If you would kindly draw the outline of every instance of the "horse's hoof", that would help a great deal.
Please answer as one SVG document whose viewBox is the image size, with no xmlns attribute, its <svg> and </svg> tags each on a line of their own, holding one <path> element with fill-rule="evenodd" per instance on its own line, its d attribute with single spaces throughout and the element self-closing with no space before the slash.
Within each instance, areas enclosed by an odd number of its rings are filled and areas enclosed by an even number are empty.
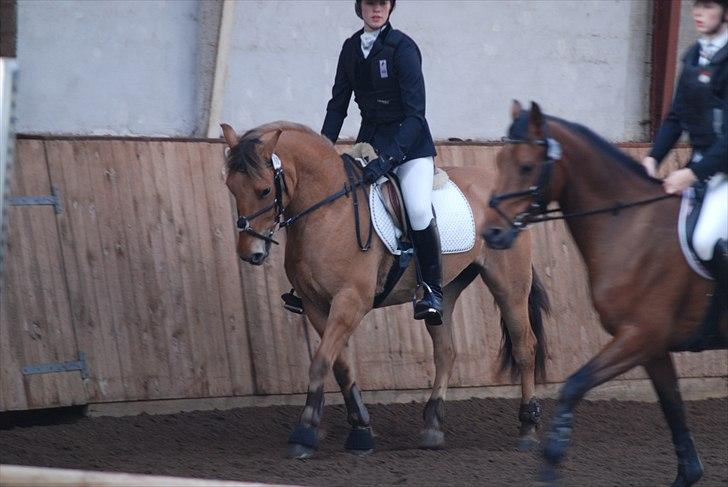
<svg viewBox="0 0 728 487">
<path fill-rule="evenodd" d="M 305 459 L 309 458 L 313 456 L 316 450 L 313 448 L 304 445 L 296 444 L 289 444 L 287 454 L 287 458 L 292 459 Z"/>
<path fill-rule="evenodd" d="M 445 443 L 445 435 L 443 431 L 434 429 L 424 429 L 420 434 L 420 449 L 440 449 L 444 447 Z"/>
<path fill-rule="evenodd" d="M 703 477 L 703 467 L 700 461 L 698 459 L 697 462 L 692 462 L 687 466 L 683 466 L 678 469 L 678 474 L 671 487 L 690 487 Z"/>
<path fill-rule="evenodd" d="M 371 427 L 355 427 L 350 431 L 345 444 L 345 449 L 352 454 L 361 455 L 365 455 L 371 453 L 374 448 L 374 441 Z"/>
<path fill-rule="evenodd" d="M 529 452 L 539 447 L 539 440 L 534 436 L 529 435 L 519 438 L 518 449 L 519 452 Z"/>
<path fill-rule="evenodd" d="M 539 487 L 557 487 L 559 484 L 559 478 L 556 470 L 553 466 L 549 464 L 545 464 L 541 469 L 537 480 L 535 485 Z"/>
</svg>

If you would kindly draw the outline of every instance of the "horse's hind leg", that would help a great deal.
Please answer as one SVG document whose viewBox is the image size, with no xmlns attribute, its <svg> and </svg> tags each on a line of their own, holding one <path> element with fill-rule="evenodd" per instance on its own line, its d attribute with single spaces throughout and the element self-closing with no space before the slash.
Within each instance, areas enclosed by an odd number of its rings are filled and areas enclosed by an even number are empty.
<svg viewBox="0 0 728 487">
<path fill-rule="evenodd" d="M 444 404 L 449 380 L 456 354 L 453 343 L 452 326 L 452 316 L 454 305 L 464 288 L 471 283 L 479 271 L 474 265 L 467 268 L 454 280 L 443 289 L 443 323 L 438 326 L 426 326 L 432 340 L 436 374 L 431 395 L 423 411 L 424 427 L 420 435 L 420 447 L 428 449 L 443 448 L 445 441 L 444 432 L 442 428 L 444 419 Z"/>
<path fill-rule="evenodd" d="M 522 391 L 521 403 L 518 414 L 520 423 L 519 434 L 519 451 L 528 451 L 538 445 L 536 430 L 540 422 L 542 411 L 541 404 L 535 396 L 535 373 L 537 342 L 531 326 L 528 301 L 533 278 L 532 273 L 530 255 L 511 254 L 509 258 L 501 251 L 496 251 L 500 253 L 486 257 L 486 263 L 481 272 L 482 278 L 493 294 L 501 313 L 505 346 L 501 353 L 503 358 L 501 368 L 506 369 L 514 365 L 520 374 Z"/>
<path fill-rule="evenodd" d="M 646 364 L 645 367 L 652 381 L 659 398 L 661 407 L 671 431 L 673 441 L 678 459 L 678 473 L 672 487 L 690 486 L 699 480 L 703 473 L 703 468 L 697 453 L 691 436 L 686 423 L 684 408 L 673 363 L 670 355 L 666 353 L 661 357 Z"/>
</svg>

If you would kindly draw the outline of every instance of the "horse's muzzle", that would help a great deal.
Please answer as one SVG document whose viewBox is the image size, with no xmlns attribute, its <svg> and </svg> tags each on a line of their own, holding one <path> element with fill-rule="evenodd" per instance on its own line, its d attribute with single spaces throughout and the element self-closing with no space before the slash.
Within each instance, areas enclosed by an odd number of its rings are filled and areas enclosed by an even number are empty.
<svg viewBox="0 0 728 487">
<path fill-rule="evenodd" d="M 241 260 L 257 266 L 262 265 L 267 257 L 269 252 L 258 252 L 246 257 L 242 255 L 240 255 Z"/>
<path fill-rule="evenodd" d="M 493 249 L 500 250 L 510 249 L 519 232 L 518 229 L 513 228 L 509 229 L 504 229 L 500 227 L 489 227 L 482 235 L 488 246 Z"/>
</svg>

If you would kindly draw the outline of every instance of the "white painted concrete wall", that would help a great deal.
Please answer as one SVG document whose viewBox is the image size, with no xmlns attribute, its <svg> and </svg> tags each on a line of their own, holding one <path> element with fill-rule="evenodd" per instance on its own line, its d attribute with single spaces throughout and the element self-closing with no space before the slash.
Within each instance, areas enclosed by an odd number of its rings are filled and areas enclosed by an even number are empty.
<svg viewBox="0 0 728 487">
<path fill-rule="evenodd" d="M 400 0 L 391 22 L 416 40 L 423 53 L 428 96 L 428 118 L 435 137 L 489 140 L 501 138 L 507 125 L 509 99 L 538 100 L 547 112 L 587 124 L 612 140 L 644 140 L 643 120 L 648 118 L 651 5 L 647 0 L 538 0 L 506 1 Z M 23 70 L 19 107 L 19 129 L 27 133 L 131 134 L 184 136 L 194 132 L 199 109 L 195 101 L 200 88 L 197 58 L 199 5 L 189 1 L 109 2 L 70 1 L 46 2 L 19 0 L 18 56 Z M 333 80 L 338 54 L 343 40 L 361 26 L 353 11 L 353 0 L 267 0 L 237 2 L 221 119 L 241 130 L 275 119 L 290 119 L 320 129 Z M 358 110 L 353 103 L 341 137 L 354 137 L 359 121 Z"/>
<path fill-rule="evenodd" d="M 20 69 L 18 104 L 18 131 L 25 133 L 149 135 L 188 135 L 194 130 L 195 113 L 196 57 L 198 30 L 198 3 L 192 0 L 121 1 L 112 0 L 18 0 L 18 38 L 17 53 Z"/>
</svg>

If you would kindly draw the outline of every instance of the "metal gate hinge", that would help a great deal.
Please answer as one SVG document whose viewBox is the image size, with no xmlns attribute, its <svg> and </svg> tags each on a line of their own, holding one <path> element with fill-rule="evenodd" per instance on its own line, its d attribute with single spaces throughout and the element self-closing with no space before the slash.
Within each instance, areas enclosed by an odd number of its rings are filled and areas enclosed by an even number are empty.
<svg viewBox="0 0 728 487">
<path fill-rule="evenodd" d="M 80 371 L 83 379 L 90 378 L 86 364 L 85 353 L 80 351 L 78 355 L 78 360 L 55 363 L 39 364 L 25 366 L 21 370 L 23 375 L 41 374 L 63 372 L 76 371 Z"/>
<path fill-rule="evenodd" d="M 55 214 L 59 214 L 63 212 L 63 209 L 60 197 L 60 191 L 54 184 L 51 188 L 52 196 L 18 196 L 9 198 L 9 204 L 12 206 L 39 205 L 53 205 Z"/>
</svg>

